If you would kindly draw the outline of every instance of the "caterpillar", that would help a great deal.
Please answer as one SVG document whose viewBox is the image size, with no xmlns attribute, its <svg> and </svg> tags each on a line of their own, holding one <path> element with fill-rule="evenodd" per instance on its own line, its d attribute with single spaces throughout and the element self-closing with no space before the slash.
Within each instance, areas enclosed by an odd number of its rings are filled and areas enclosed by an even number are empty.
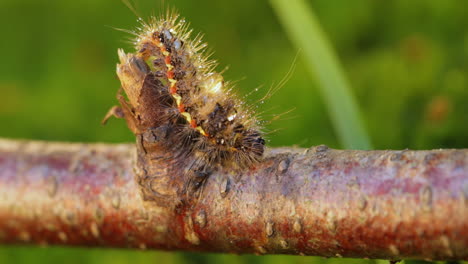
<svg viewBox="0 0 468 264">
<path fill-rule="evenodd" d="M 120 48 L 118 52 L 120 62 L 117 66 L 117 74 L 130 103 L 120 99 L 125 115 L 130 115 L 144 123 L 143 126 L 154 129 L 163 128 L 169 139 L 160 143 L 179 160 L 191 160 L 189 167 L 193 188 L 197 189 L 214 170 L 225 169 L 238 172 L 251 168 L 262 159 L 265 145 L 258 119 L 252 108 L 248 106 L 235 95 L 233 85 L 223 79 L 222 74 L 215 71 L 218 62 L 210 59 L 206 52 L 206 46 L 200 34 L 191 39 L 192 32 L 187 23 L 174 12 L 169 12 L 164 16 L 158 18 L 152 17 L 148 23 L 139 18 L 140 26 L 136 31 L 127 31 L 134 36 L 133 43 L 136 52 L 126 53 Z M 140 93 L 131 88 L 135 86 L 153 87 L 146 92 L 151 93 L 150 98 L 142 103 Z M 150 114 L 136 113 L 131 107 L 142 104 L 151 109 Z M 137 120 L 128 124 L 134 132 L 138 132 Z"/>
</svg>

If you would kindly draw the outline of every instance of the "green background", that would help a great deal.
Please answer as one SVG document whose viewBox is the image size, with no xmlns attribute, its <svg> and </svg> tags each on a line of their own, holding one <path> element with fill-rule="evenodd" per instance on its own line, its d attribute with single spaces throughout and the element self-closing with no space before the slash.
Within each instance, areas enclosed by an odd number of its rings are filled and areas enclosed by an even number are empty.
<svg viewBox="0 0 468 264">
<path fill-rule="evenodd" d="M 468 148 L 468 12 L 462 0 L 333 0 L 308 1 L 338 58 L 361 112 L 365 128 L 375 149 L 393 149 Z M 111 120 L 107 126 L 101 126 L 100 121 L 108 109 L 116 103 L 115 95 L 119 87 L 115 72 L 118 47 L 133 50 L 126 41 L 129 35 L 113 28 L 132 29 L 137 26 L 136 16 L 119 0 L 90 0 L 74 1 L 52 0 L 0 0 L 1 53 L 0 74 L 0 137 L 82 142 L 130 142 L 134 139 L 122 120 Z M 268 1 L 239 0 L 235 1 L 219 1 L 167 0 L 163 5 L 158 1 L 139 0 L 134 4 L 143 17 L 161 13 L 165 6 L 174 7 L 189 21 L 196 32 L 202 32 L 220 65 L 219 70 L 229 65 L 229 70 L 224 74 L 225 80 L 236 80 L 239 93 L 246 94 L 260 86 L 259 92 L 249 96 L 248 101 L 254 103 L 285 77 L 291 68 L 295 68 L 291 77 L 280 90 L 258 107 L 267 123 L 267 139 L 270 146 L 295 145 L 306 147 L 319 144 L 326 144 L 335 148 L 343 148 L 332 123 L 327 106 L 320 93 L 319 84 L 307 67 L 303 48 L 293 45 Z M 229 263 L 342 263 L 344 260 L 293 256 L 237 256 L 209 254 L 142 252 L 124 250 L 17 247 L 2 246 L 0 250 L 0 263 L 153 263 L 201 263 L 207 261 L 221 261 Z M 374 263 L 374 260 L 346 260 L 346 263 Z M 267 122 L 292 109 L 278 120 Z"/>
</svg>

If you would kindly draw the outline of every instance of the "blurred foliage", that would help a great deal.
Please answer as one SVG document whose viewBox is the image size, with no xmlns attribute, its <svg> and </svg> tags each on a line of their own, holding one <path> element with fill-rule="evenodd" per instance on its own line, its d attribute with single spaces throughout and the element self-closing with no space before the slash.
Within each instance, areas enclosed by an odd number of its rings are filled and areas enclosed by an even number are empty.
<svg viewBox="0 0 468 264">
<path fill-rule="evenodd" d="M 398 149 L 457 148 L 468 147 L 468 16 L 466 10 L 458 0 L 354 0 L 315 0 L 309 2 L 344 68 L 360 108 L 374 147 L 378 149 Z M 85 0 L 79 1 L 41 0 L 1 0 L 0 15 L 2 61 L 0 65 L 0 111 L 1 137 L 84 142 L 115 142 L 134 141 L 122 120 L 112 120 L 104 128 L 99 122 L 111 105 L 116 104 L 115 94 L 120 85 L 115 74 L 118 48 L 132 49 L 125 39 L 129 36 L 112 28 L 131 29 L 137 25 L 136 18 L 119 0 Z M 248 98 L 254 104 L 268 89 L 281 81 L 292 66 L 295 56 L 299 56 L 293 75 L 279 91 L 263 104 L 257 103 L 267 121 L 293 108 L 294 111 L 267 125 L 269 146 L 291 145 L 308 146 L 322 144 L 337 148 L 341 147 L 332 128 L 327 108 L 319 94 L 316 80 L 309 75 L 301 53 L 290 43 L 267 1 L 238 0 L 234 1 L 215 1 L 167 0 L 164 5 L 176 7 L 196 31 L 202 31 L 220 63 L 219 69 L 230 66 L 225 75 L 226 80 L 238 80 L 239 91 L 244 94 L 261 85 L 261 90 Z M 372 260 L 347 260 L 292 256 L 237 256 L 209 254 L 147 252 L 117 250 L 11 247 L 0 247 L 0 263 L 95 263 L 148 263 L 159 261 L 166 263 L 200 263 L 210 261 L 220 261 L 229 263 L 386 263 Z M 163 5 L 155 1 L 137 0 L 136 7 L 144 17 L 160 13 Z"/>
</svg>

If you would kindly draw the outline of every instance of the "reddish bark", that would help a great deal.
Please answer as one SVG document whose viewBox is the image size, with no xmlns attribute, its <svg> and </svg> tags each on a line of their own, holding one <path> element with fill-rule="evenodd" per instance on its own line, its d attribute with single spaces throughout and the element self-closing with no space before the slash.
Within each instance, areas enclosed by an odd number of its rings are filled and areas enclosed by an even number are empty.
<svg viewBox="0 0 468 264">
<path fill-rule="evenodd" d="M 446 260 L 451 259 L 468 260 L 468 150 L 398 151 L 367 151 L 333 150 L 323 146 L 306 149 L 269 149 L 264 161 L 253 171 L 246 172 L 242 176 L 219 172 L 210 176 L 198 197 L 180 204 L 174 202 L 163 203 L 171 196 L 176 200 L 181 198 L 169 188 L 163 199 L 152 199 L 148 189 L 140 188 L 136 182 L 133 167 L 135 148 L 131 145 L 77 144 L 0 140 L 0 244 L 39 244 L 120 247 L 267 254 L 301 254 L 334 257 L 362 257 L 391 259 L 414 258 Z M 161 194 L 168 179 L 182 179 L 161 162 L 150 169 L 160 172 L 158 178 L 149 185 Z M 146 202 L 142 197 L 142 191 L 147 193 Z"/>
</svg>

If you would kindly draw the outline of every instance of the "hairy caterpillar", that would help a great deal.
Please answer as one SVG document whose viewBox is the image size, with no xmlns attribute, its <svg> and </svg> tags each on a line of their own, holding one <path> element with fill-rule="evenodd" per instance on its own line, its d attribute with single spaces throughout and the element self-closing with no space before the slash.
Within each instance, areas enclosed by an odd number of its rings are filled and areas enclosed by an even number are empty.
<svg viewBox="0 0 468 264">
<path fill-rule="evenodd" d="M 265 142 L 260 131 L 259 123 L 254 112 L 236 97 L 230 84 L 224 81 L 220 73 L 215 71 L 216 62 L 208 58 L 204 51 L 206 46 L 201 40 L 200 34 L 190 40 L 191 31 L 186 23 L 173 12 L 169 12 L 159 19 L 153 17 L 148 23 L 140 19 L 141 27 L 136 31 L 126 31 L 135 36 L 133 41 L 136 51 L 132 53 L 125 53 L 122 49 L 118 51 L 120 62 L 117 66 L 117 74 L 130 103 L 120 98 L 123 110 L 119 115 L 125 114 L 130 127 L 135 134 L 141 133 L 142 127 L 154 129 L 163 129 L 168 138 L 160 143 L 179 160 L 190 160 L 189 169 L 191 176 L 189 180 L 196 190 L 212 172 L 218 169 L 226 169 L 238 172 L 250 168 L 262 159 Z M 143 106 L 152 111 L 136 111 L 134 106 Z M 144 91 L 133 88 L 142 86 L 149 88 Z M 142 93 L 149 93 L 143 101 Z M 127 116 L 132 116 L 132 120 L 128 120 Z"/>
</svg>

